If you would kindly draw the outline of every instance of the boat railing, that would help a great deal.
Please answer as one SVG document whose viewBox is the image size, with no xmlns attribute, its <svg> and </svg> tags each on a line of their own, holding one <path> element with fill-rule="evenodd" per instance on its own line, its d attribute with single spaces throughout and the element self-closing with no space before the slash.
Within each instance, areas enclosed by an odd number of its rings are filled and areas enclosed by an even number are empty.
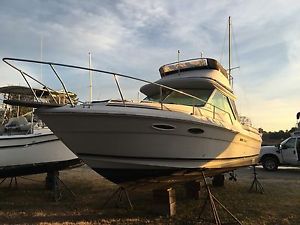
<svg viewBox="0 0 300 225">
<path fill-rule="evenodd" d="M 210 103 L 206 103 L 206 104 L 211 106 L 212 108 L 212 110 L 206 107 L 200 107 L 200 110 L 199 107 L 195 106 L 193 106 L 193 114 L 195 114 L 195 108 L 197 108 L 199 113 L 204 116 L 206 116 L 201 113 L 201 110 L 208 111 L 206 112 L 212 113 L 212 118 L 215 120 L 219 120 L 223 121 L 222 119 L 218 119 L 217 116 L 218 114 L 221 117 L 219 113 L 216 111 L 219 110 L 225 114 L 226 115 L 227 115 L 230 120 L 231 124 L 233 124 L 233 120 L 232 115 L 228 112 Z"/>
<path fill-rule="evenodd" d="M 115 82 L 122 101 L 124 107 L 126 107 L 126 101 L 124 97 L 123 93 L 118 80 L 118 77 L 125 78 L 141 82 L 158 86 L 160 89 L 161 97 L 163 89 L 165 89 L 176 92 L 185 96 L 187 96 L 196 100 L 212 106 L 212 110 L 202 107 L 200 108 L 211 112 L 213 119 L 216 119 L 217 112 L 215 111 L 219 110 L 228 115 L 232 124 L 233 124 L 233 120 L 231 114 L 221 108 L 210 103 L 208 103 L 204 100 L 198 97 L 179 90 L 165 85 L 159 84 L 155 82 L 151 82 L 144 79 L 139 78 L 119 73 L 91 68 L 73 65 L 59 63 L 43 61 L 15 58 L 3 58 L 2 60 L 8 65 L 19 72 L 32 92 L 35 100 L 42 106 L 43 104 L 42 100 L 38 98 L 34 90 L 28 79 L 30 79 L 40 85 L 48 91 L 50 92 L 54 90 L 41 81 L 40 81 L 33 76 L 27 73 L 12 63 L 13 62 L 33 63 L 34 64 L 48 65 L 50 67 L 56 78 L 60 83 L 72 107 L 76 106 L 69 93 L 65 84 L 59 75 L 55 67 L 63 67 L 82 70 L 94 72 L 98 74 L 103 74 L 112 76 Z M 161 106 L 161 109 L 163 109 L 165 104 L 162 99 L 160 102 Z M 193 113 L 194 113 L 196 105 L 193 105 Z"/>
</svg>

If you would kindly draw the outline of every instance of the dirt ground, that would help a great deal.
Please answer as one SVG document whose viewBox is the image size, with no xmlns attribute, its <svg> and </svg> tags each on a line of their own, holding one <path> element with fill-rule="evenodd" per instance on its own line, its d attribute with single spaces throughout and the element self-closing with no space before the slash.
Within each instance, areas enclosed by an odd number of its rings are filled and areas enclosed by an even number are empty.
<svg viewBox="0 0 300 225">
<path fill-rule="evenodd" d="M 60 178 L 68 188 L 62 188 L 62 198 L 57 202 L 53 200 L 53 192 L 45 189 L 45 174 L 18 178 L 18 186 L 13 182 L 10 188 L 10 180 L 4 181 L 0 187 L 0 224 L 108 224 L 207 224 L 212 219 L 208 205 L 205 209 L 205 213 L 199 218 L 200 211 L 206 198 L 206 192 L 201 189 L 201 200 L 189 200 L 185 198 L 184 188 L 180 185 L 176 186 L 176 205 L 177 213 L 175 217 L 170 217 L 153 201 L 152 192 L 140 190 L 129 191 L 129 195 L 135 209 L 130 211 L 128 201 L 118 202 L 116 198 L 103 208 L 104 203 L 118 187 L 100 176 L 86 166 L 83 167 L 60 172 Z M 252 168 L 244 168 L 236 171 L 237 181 L 230 181 L 227 175 L 224 187 L 212 187 L 210 191 L 244 224 L 258 224 L 265 225 L 269 224 L 300 225 L 300 168 L 284 168 L 274 172 L 267 172 L 261 168 L 257 168 L 258 178 L 264 189 L 264 194 L 248 192 L 253 179 Z M 233 221 L 217 204 L 222 222 Z M 74 197 L 68 189 L 75 193 Z"/>
</svg>

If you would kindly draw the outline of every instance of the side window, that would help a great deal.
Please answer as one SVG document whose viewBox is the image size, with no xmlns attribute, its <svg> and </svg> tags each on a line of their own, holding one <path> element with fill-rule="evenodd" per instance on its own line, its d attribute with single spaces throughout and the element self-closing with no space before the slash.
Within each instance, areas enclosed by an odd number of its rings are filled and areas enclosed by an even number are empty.
<svg viewBox="0 0 300 225">
<path fill-rule="evenodd" d="M 229 100 L 230 104 L 232 108 L 232 112 L 233 111 L 235 115 L 238 115 L 238 112 L 234 101 L 230 99 Z"/>
<path fill-rule="evenodd" d="M 224 96 L 218 91 L 217 90 L 211 100 L 211 104 L 212 104 L 217 107 L 223 109 L 224 109 Z"/>
<path fill-rule="evenodd" d="M 216 106 L 215 112 L 220 115 L 224 118 L 225 118 L 230 121 L 235 119 L 235 117 L 229 102 L 228 98 L 218 91 L 217 90 L 214 94 L 214 96 L 210 99 L 210 103 L 214 106 Z"/>
<path fill-rule="evenodd" d="M 285 142 L 283 146 L 285 146 L 285 148 L 294 148 L 295 146 L 296 138 L 290 138 L 286 143 Z"/>
<path fill-rule="evenodd" d="M 226 96 L 225 110 L 225 111 L 229 113 L 232 119 L 236 119 L 231 106 L 229 102 L 228 96 L 227 98 Z"/>
</svg>

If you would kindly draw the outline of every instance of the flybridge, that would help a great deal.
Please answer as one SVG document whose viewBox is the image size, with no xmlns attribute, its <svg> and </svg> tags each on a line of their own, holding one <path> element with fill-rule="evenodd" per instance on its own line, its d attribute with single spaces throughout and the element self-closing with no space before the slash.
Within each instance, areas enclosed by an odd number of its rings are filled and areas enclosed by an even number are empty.
<svg viewBox="0 0 300 225">
<path fill-rule="evenodd" d="M 214 59 L 208 58 L 195 58 L 197 59 L 193 59 L 182 61 L 176 62 L 162 66 L 159 70 L 162 78 L 171 74 L 194 70 L 207 69 L 212 69 L 220 71 L 227 79 L 229 77 L 226 71 L 220 63 Z"/>
</svg>

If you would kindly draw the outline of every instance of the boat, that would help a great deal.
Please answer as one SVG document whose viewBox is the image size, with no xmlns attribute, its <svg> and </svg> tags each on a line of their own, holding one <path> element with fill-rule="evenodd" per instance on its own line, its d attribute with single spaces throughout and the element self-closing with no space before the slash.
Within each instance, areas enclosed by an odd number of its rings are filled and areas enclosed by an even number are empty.
<svg viewBox="0 0 300 225">
<path fill-rule="evenodd" d="M 0 131 L 0 178 L 4 178 L 21 176 L 42 173 L 47 173 L 72 168 L 83 165 L 82 161 L 57 138 L 50 129 L 46 127 L 39 121 L 40 126 L 37 127 L 38 123 L 28 122 L 28 119 L 24 116 L 20 115 L 9 118 L 4 118 Z M 21 97 L 32 95 L 31 91 L 28 87 L 16 86 L 6 86 L 0 88 L 0 92 L 10 98 L 13 96 L 17 96 Z M 44 90 L 32 89 L 37 93 L 43 93 L 43 98 L 50 93 Z M 13 112 L 7 105 L 4 114 L 3 112 L 4 117 L 8 114 L 12 114 Z M 18 111 L 20 114 L 20 109 L 18 106 Z"/>
<path fill-rule="evenodd" d="M 235 105 L 235 96 L 231 87 L 229 74 L 216 60 L 209 58 L 199 58 L 190 60 L 180 61 L 165 65 L 160 68 L 161 79 L 155 82 L 148 82 L 139 90 L 147 96 L 142 102 L 131 102 L 124 99 L 119 85 L 117 85 L 122 99 L 90 102 L 77 105 L 53 106 L 47 106 L 41 107 L 42 103 L 30 102 L 25 103 L 37 107 L 36 113 L 49 127 L 62 142 L 85 162 L 89 166 L 101 175 L 113 182 L 122 185 L 143 181 L 178 182 L 198 178 L 203 170 L 210 176 L 243 167 L 257 164 L 261 141 L 261 136 L 257 130 L 249 125 L 241 123 Z M 26 62 L 38 63 L 90 70 L 86 68 L 49 62 L 41 62 L 26 60 Z M 92 69 L 94 71 L 146 82 L 141 79 L 115 73 Z M 20 59 L 15 59 L 7 58 L 3 60 L 11 65 L 10 60 L 24 61 Z"/>
<path fill-rule="evenodd" d="M 62 87 L 67 91 L 55 68 L 60 67 L 83 70 L 112 76 L 120 95 L 120 99 L 88 102 L 76 105 L 72 103 L 64 106 L 47 106 L 36 100 L 22 103 L 37 108 L 36 113 L 65 144 L 89 166 L 98 173 L 109 180 L 124 187 L 139 184 L 169 184 L 199 179 L 203 176 L 213 176 L 239 168 L 257 164 L 261 143 L 261 134 L 248 123 L 241 121 L 235 105 L 235 96 L 233 92 L 230 59 L 228 72 L 215 58 L 199 58 L 179 61 L 161 66 L 159 70 L 162 79 L 152 82 L 124 74 L 72 65 L 50 62 L 44 62 L 26 59 L 4 58 L 4 62 L 21 73 L 25 79 L 32 78 L 12 62 L 23 63 L 41 64 L 50 66 L 56 76 L 61 82 Z M 126 100 L 117 77 L 130 79 L 144 83 L 140 90 L 146 97 L 144 100 L 136 102 Z"/>
</svg>

